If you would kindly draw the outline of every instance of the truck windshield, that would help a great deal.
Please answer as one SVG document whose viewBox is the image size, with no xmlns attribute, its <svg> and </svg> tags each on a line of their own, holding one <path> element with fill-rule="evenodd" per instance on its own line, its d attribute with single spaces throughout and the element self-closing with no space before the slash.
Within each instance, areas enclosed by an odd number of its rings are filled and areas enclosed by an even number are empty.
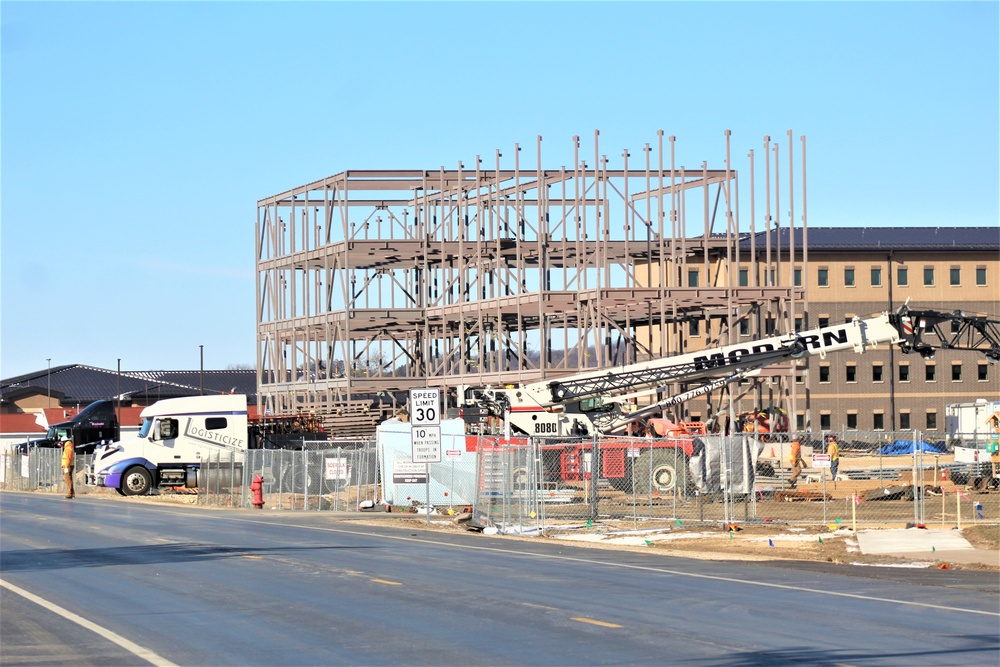
<svg viewBox="0 0 1000 667">
<path fill-rule="evenodd" d="M 147 437 L 150 431 L 153 422 L 153 418 L 148 417 L 144 419 L 139 432 L 139 437 L 143 438 Z"/>
</svg>

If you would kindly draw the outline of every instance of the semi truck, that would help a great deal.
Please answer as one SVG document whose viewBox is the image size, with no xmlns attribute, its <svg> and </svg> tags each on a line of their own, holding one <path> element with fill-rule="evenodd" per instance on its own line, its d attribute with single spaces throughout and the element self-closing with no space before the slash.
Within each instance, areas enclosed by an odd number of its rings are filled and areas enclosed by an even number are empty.
<svg viewBox="0 0 1000 667">
<path fill-rule="evenodd" d="M 616 367 L 608 368 L 527 384 L 465 388 L 459 410 L 482 431 L 482 423 L 500 425 L 514 437 L 544 437 L 543 452 L 544 475 L 566 481 L 578 481 L 592 474 L 607 480 L 613 487 L 646 493 L 672 491 L 686 475 L 688 461 L 701 454 L 710 443 L 704 423 L 674 422 L 656 416 L 667 408 L 718 389 L 773 364 L 812 355 L 822 356 L 851 349 L 859 354 L 880 346 L 897 345 L 901 351 L 931 358 L 938 349 L 970 350 L 982 353 L 992 364 L 1000 359 L 1000 322 L 986 317 L 909 308 L 908 303 L 894 312 L 867 319 L 854 318 L 846 323 Z M 635 399 L 660 393 L 671 382 L 687 388 L 665 398 L 653 398 L 643 407 Z M 594 442 L 600 441 L 600 469 L 590 471 Z M 603 436 L 628 435 L 641 422 L 645 437 L 608 438 Z M 632 479 L 631 470 L 653 471 Z M 736 424 L 724 426 L 724 432 L 736 432 Z M 760 433 L 747 434 L 760 444 Z"/>
<path fill-rule="evenodd" d="M 300 447 L 304 439 L 326 439 L 314 420 L 291 417 L 268 421 L 249 419 L 246 395 L 228 394 L 174 398 L 159 401 L 141 411 L 142 424 L 137 436 L 96 447 L 92 464 L 87 468 L 86 481 L 91 485 L 112 488 L 122 495 L 143 495 L 158 487 L 174 487 L 197 488 L 206 484 L 204 463 L 230 463 L 240 467 L 248 449 Z"/>
<path fill-rule="evenodd" d="M 50 426 L 44 438 L 32 440 L 19 446 L 23 454 L 32 447 L 59 447 L 62 440 L 67 438 L 72 440 L 78 453 L 87 454 L 92 452 L 98 443 L 119 440 L 121 436 L 120 426 L 116 413 L 114 402 L 109 400 L 99 400 L 90 404 L 70 420 Z"/>
</svg>

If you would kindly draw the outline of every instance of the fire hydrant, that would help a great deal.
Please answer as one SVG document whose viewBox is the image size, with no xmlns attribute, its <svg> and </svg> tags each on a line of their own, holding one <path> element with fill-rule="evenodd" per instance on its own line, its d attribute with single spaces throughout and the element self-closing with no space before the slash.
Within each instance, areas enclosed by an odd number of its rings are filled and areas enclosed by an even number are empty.
<svg viewBox="0 0 1000 667">
<path fill-rule="evenodd" d="M 252 503 L 255 508 L 262 509 L 264 504 L 262 488 L 263 490 L 263 478 L 261 474 L 256 474 L 253 479 L 251 485 L 249 487 L 253 494 L 253 499 Z"/>
</svg>

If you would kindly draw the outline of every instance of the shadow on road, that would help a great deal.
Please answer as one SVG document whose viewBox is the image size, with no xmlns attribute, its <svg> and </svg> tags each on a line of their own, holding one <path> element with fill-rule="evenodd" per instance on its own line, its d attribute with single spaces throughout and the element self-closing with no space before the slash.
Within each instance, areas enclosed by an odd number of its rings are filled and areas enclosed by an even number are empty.
<svg viewBox="0 0 1000 667">
<path fill-rule="evenodd" d="M 968 654 L 969 664 L 975 664 L 985 652 L 994 652 L 1000 649 L 1000 641 L 996 636 L 966 635 L 951 637 L 950 647 L 945 649 L 929 645 L 916 647 L 909 651 L 873 650 L 846 648 L 840 650 L 816 649 L 807 647 L 778 650 L 764 650 L 738 653 L 720 661 L 718 657 L 713 657 L 710 662 L 714 667 L 787 667 L 805 665 L 824 667 L 841 666 L 847 664 L 870 664 L 874 662 L 889 664 L 935 664 L 934 656 L 942 656 L 943 664 L 957 664 L 963 655 Z M 964 648 L 955 648 L 955 644 L 963 644 Z M 688 664 L 699 664 L 695 661 Z"/>
<path fill-rule="evenodd" d="M 179 563 L 260 555 L 276 552 L 284 553 L 336 549 L 371 549 L 380 547 L 348 547 L 326 546 L 250 548 L 191 543 L 172 543 L 159 545 L 122 546 L 88 549 L 37 549 L 6 551 L 0 554 L 0 572 L 48 570 L 87 567 L 109 567 L 127 565 L 145 565 L 159 563 Z"/>
</svg>

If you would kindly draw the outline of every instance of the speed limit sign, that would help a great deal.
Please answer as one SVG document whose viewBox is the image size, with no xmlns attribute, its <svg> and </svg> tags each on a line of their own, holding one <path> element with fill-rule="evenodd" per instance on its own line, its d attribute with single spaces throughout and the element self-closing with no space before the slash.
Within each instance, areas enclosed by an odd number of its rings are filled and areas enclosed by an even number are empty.
<svg viewBox="0 0 1000 667">
<path fill-rule="evenodd" d="M 440 388 L 426 388 L 424 389 L 413 389 L 409 390 L 410 404 L 410 421 L 415 426 L 436 426 L 440 424 Z"/>
</svg>

